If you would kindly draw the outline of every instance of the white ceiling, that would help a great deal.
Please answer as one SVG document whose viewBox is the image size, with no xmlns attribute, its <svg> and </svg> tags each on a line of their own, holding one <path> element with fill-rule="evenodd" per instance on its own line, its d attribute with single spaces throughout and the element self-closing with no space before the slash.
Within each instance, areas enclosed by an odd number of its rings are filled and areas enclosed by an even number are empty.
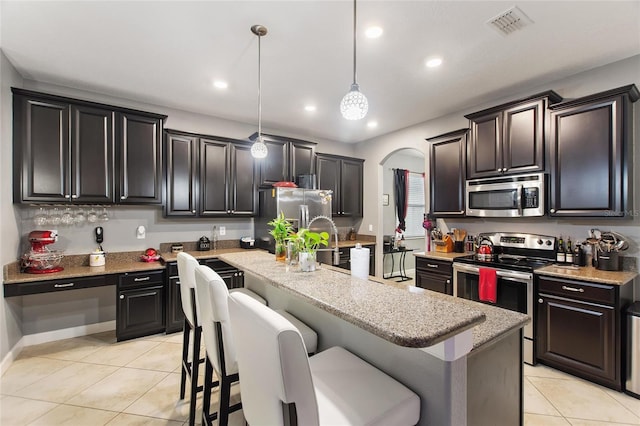
<svg viewBox="0 0 640 426">
<path fill-rule="evenodd" d="M 265 25 L 270 33 L 262 39 L 263 126 L 308 136 L 346 142 L 356 142 L 512 94 L 578 72 L 640 54 L 640 1 L 507 1 L 358 1 L 358 81 L 369 102 L 369 115 L 363 120 L 352 122 L 340 117 L 339 103 L 352 81 L 352 1 L 206 1 L 40 2 L 3 0 L 0 6 L 0 46 L 18 71 L 26 78 L 249 123 L 257 123 L 257 38 L 249 30 L 253 24 Z M 503 36 L 486 25 L 486 21 L 516 4 L 534 23 L 509 36 Z M 363 29 L 374 24 L 383 27 L 385 33 L 379 39 L 365 39 Z M 443 56 L 444 64 L 437 69 L 426 69 L 423 61 L 433 55 Z M 224 93 L 211 87 L 213 78 L 227 79 L 229 87 Z M 309 113 L 302 109 L 308 102 L 317 106 L 317 112 Z M 380 123 L 376 129 L 366 128 L 369 118 Z"/>
</svg>

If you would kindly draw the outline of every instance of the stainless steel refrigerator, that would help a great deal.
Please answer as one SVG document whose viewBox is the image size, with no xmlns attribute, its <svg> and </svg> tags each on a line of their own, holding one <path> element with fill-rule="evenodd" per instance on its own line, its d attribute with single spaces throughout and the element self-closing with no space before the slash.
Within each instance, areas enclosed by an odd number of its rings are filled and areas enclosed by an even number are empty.
<svg viewBox="0 0 640 426">
<path fill-rule="evenodd" d="M 269 250 L 273 254 L 275 250 L 275 243 L 273 237 L 268 233 L 272 228 L 267 224 L 282 212 L 287 220 L 292 223 L 295 229 L 306 228 L 311 220 L 318 216 L 325 216 L 331 219 L 332 209 L 332 190 L 324 190 L 281 187 L 259 191 L 259 215 L 254 219 L 255 238 L 257 247 Z"/>
</svg>

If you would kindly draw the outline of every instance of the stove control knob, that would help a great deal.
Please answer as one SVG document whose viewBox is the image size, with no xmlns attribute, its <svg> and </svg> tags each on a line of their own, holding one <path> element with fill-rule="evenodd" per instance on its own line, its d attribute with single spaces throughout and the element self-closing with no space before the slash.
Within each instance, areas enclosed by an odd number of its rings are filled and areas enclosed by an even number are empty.
<svg viewBox="0 0 640 426">
<path fill-rule="evenodd" d="M 543 240 L 539 239 L 538 238 L 537 243 L 538 245 L 542 245 L 543 244 Z"/>
<path fill-rule="evenodd" d="M 544 243 L 548 246 L 551 246 L 552 244 L 551 240 L 548 240 Z"/>
</svg>

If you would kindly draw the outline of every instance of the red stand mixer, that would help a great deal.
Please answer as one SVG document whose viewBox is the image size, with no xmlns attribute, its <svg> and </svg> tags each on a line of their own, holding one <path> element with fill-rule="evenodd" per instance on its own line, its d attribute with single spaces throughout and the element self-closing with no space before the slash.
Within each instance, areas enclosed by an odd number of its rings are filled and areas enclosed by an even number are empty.
<svg viewBox="0 0 640 426">
<path fill-rule="evenodd" d="M 28 239 L 31 245 L 31 250 L 23 255 L 21 261 L 22 268 L 24 272 L 37 274 L 58 272 L 64 269 L 60 264 L 64 256 L 61 252 L 48 250 L 47 245 L 56 243 L 58 235 L 56 231 L 40 231 L 36 230 L 29 233 Z"/>
</svg>

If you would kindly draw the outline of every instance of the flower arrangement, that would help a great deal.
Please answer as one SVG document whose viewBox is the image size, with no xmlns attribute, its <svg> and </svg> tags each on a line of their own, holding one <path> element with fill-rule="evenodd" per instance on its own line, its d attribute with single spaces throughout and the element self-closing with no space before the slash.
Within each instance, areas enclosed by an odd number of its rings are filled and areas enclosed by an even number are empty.
<svg viewBox="0 0 640 426">
<path fill-rule="evenodd" d="M 299 257 L 299 264 L 302 271 L 307 272 L 314 271 L 316 266 L 316 253 L 320 246 L 328 246 L 329 233 L 325 232 L 316 233 L 304 228 L 300 228 L 297 233 L 291 235 L 288 240 L 292 242 L 293 246 Z"/>
</svg>

